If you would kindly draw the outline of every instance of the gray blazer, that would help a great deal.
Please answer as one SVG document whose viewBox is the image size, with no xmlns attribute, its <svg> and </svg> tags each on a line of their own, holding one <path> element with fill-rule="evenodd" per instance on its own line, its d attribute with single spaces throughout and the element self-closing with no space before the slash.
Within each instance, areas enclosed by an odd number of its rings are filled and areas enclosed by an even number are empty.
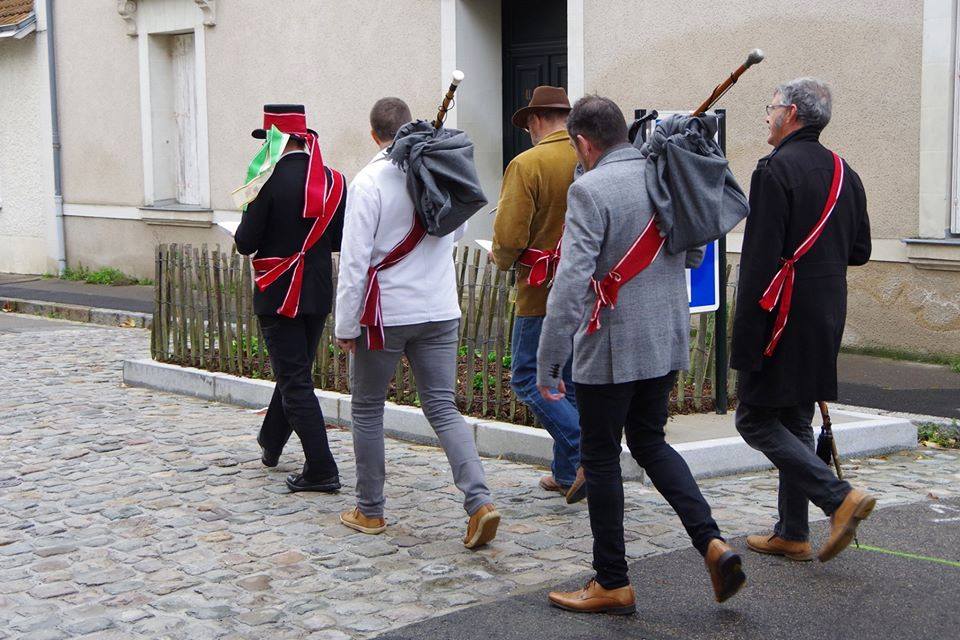
<svg viewBox="0 0 960 640">
<path fill-rule="evenodd" d="M 555 388 L 573 348 L 573 381 L 584 384 L 612 384 L 653 378 L 688 367 L 690 327 L 684 253 L 673 255 L 663 251 L 649 267 L 620 288 L 617 307 L 600 312 L 601 329 L 587 337 L 586 330 L 595 300 L 590 278 L 601 280 L 626 253 L 650 219 L 653 209 L 644 181 L 645 161 L 637 149 L 625 144 L 611 150 L 601 157 L 596 166 L 574 182 L 568 192 L 566 223 L 561 250 L 562 256 L 549 297 L 538 350 L 538 384 Z"/>
</svg>

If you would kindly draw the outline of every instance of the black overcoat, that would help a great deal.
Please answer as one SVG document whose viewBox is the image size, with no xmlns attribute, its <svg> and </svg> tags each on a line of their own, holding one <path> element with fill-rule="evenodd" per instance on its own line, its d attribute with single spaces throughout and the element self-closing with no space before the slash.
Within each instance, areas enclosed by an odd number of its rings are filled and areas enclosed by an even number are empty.
<svg viewBox="0 0 960 640">
<path fill-rule="evenodd" d="M 278 257 L 286 258 L 300 251 L 315 219 L 303 217 L 306 178 L 309 156 L 305 153 L 292 153 L 282 157 L 255 200 L 250 203 L 235 234 L 235 242 L 239 253 L 247 255 L 256 253 L 256 258 Z M 333 294 L 331 253 L 340 251 L 346 202 L 346 191 L 341 203 L 323 236 L 307 253 L 298 315 L 314 315 L 327 314 L 331 311 Z M 254 312 L 258 315 L 276 315 L 286 295 L 293 273 L 292 268 L 261 292 L 257 287 L 254 293 Z M 329 167 L 326 172 L 331 180 Z"/>
<path fill-rule="evenodd" d="M 777 311 L 765 312 L 758 303 L 780 266 L 782 258 L 789 258 L 816 225 L 828 196 L 833 174 L 833 159 L 830 151 L 819 143 L 819 130 L 808 126 L 786 137 L 772 153 L 760 160 L 751 180 L 750 207 L 742 248 L 736 310 L 732 338 L 731 366 L 738 371 L 738 396 L 741 401 L 758 406 L 779 407 L 837 398 L 836 362 L 845 325 L 847 298 L 846 267 L 866 264 L 871 254 L 871 240 L 865 193 L 859 176 L 844 162 L 845 175 L 835 209 L 818 241 L 795 265 L 796 278 L 788 321 L 775 352 L 770 358 L 762 354 L 770 338 Z"/>
</svg>

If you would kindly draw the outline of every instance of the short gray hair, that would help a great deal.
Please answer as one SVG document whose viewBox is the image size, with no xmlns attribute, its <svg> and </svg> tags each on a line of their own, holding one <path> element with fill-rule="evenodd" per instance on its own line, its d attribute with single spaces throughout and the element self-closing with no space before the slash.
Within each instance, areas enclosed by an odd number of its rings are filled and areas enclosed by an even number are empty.
<svg viewBox="0 0 960 640">
<path fill-rule="evenodd" d="M 802 77 L 777 86 L 776 93 L 780 93 L 780 102 L 784 105 L 795 105 L 797 109 L 797 116 L 804 125 L 811 126 L 821 129 L 825 128 L 830 121 L 832 110 L 832 97 L 829 85 L 815 78 L 809 77 Z"/>
</svg>

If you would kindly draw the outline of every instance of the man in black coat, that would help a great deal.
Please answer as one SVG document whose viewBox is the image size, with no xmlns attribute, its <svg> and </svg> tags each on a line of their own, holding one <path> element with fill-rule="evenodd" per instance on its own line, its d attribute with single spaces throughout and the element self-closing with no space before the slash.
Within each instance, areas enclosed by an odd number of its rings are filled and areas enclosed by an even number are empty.
<svg viewBox="0 0 960 640">
<path fill-rule="evenodd" d="M 263 128 L 252 133 L 257 138 L 289 133 L 289 138 L 271 174 L 247 209 L 234 236 L 238 252 L 247 255 L 257 253 L 253 263 L 257 279 L 253 305 L 265 340 L 277 385 L 258 437 L 264 466 L 274 467 L 292 431 L 296 432 L 304 449 L 305 463 L 301 473 L 288 476 L 286 483 L 291 491 L 337 491 L 340 487 L 337 465 L 329 448 L 323 415 L 314 391 L 312 368 L 325 320 L 332 308 L 332 253 L 340 250 L 346 200 L 342 175 L 323 164 L 314 132 L 306 128 L 302 105 L 266 105 Z"/>
<path fill-rule="evenodd" d="M 876 502 L 872 496 L 836 478 L 829 467 L 815 455 L 812 422 L 816 402 L 837 399 L 836 363 L 845 324 L 847 296 L 846 267 L 866 264 L 872 249 L 864 188 L 858 175 L 835 154 L 820 144 L 819 135 L 831 118 L 830 88 L 815 79 L 801 78 L 778 87 L 766 115 L 773 152 L 760 160 L 751 180 L 750 205 L 741 255 L 739 289 L 733 330 L 731 364 L 739 373 L 736 426 L 746 443 L 764 453 L 779 470 L 779 519 L 771 535 L 748 536 L 749 548 L 802 561 L 814 556 L 808 538 L 808 499 L 831 517 L 832 533 L 817 555 L 821 561 L 828 561 L 847 546 L 854 535 L 857 524 L 869 514 Z"/>
</svg>

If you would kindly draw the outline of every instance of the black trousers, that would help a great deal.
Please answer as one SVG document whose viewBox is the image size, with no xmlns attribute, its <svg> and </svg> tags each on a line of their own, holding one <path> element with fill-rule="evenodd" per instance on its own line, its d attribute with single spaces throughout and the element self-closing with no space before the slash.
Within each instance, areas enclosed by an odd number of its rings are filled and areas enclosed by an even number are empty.
<svg viewBox="0 0 960 640">
<path fill-rule="evenodd" d="M 685 461 L 665 440 L 664 427 L 667 421 L 669 393 L 676 379 L 676 371 L 662 377 L 617 384 L 598 385 L 576 384 L 581 426 L 581 463 L 585 472 L 590 520 L 594 541 L 594 567 L 597 582 L 606 589 L 615 589 L 629 584 L 624 541 L 624 496 L 620 464 L 621 442 L 624 432 L 632 455 L 650 478 L 655 487 L 667 500 L 679 517 L 694 545 L 701 554 L 705 554 L 710 541 L 721 536 L 708 504 L 702 495 Z"/>
<path fill-rule="evenodd" d="M 308 315 L 291 318 L 275 315 L 262 315 L 258 317 L 276 380 L 275 389 L 258 437 L 259 444 L 272 452 L 281 452 L 293 430 L 301 441 L 305 457 L 303 474 L 306 480 L 319 481 L 338 475 L 338 468 L 329 448 L 325 423 L 319 403 L 314 393 L 312 370 L 326 315 Z"/>
<path fill-rule="evenodd" d="M 837 479 L 831 468 L 816 455 L 813 428 L 814 403 L 810 402 L 788 407 L 761 407 L 740 401 L 736 413 L 736 428 L 747 444 L 763 453 L 779 470 L 778 521 L 773 531 L 784 540 L 805 541 L 809 538 L 808 515 L 808 499 L 829 515 L 837 509 L 851 489 L 847 482 Z"/>
</svg>

